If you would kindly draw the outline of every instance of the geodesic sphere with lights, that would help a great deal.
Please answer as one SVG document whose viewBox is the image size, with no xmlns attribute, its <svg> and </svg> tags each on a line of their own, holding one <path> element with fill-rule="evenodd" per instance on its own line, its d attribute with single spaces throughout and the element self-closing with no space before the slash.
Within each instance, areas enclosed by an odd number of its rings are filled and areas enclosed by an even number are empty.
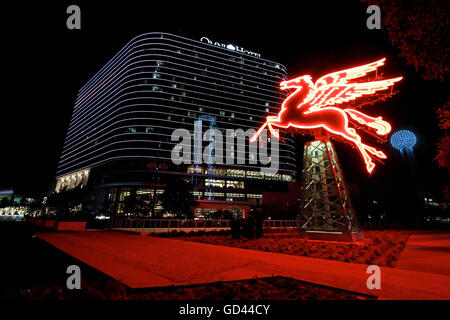
<svg viewBox="0 0 450 320">
<path fill-rule="evenodd" d="M 414 133 L 408 130 L 399 130 L 392 134 L 390 141 L 393 147 L 401 151 L 407 150 L 408 151 L 412 151 L 412 150 L 415 145 L 417 141 L 416 137 Z"/>
</svg>

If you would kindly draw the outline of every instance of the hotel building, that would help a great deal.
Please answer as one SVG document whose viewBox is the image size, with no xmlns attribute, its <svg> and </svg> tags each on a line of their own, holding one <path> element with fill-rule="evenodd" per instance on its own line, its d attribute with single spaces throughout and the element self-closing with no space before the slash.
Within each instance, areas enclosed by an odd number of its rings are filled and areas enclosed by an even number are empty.
<svg viewBox="0 0 450 320">
<path fill-rule="evenodd" d="M 257 129 L 268 115 L 276 115 L 287 93 L 279 90 L 279 82 L 287 79 L 286 69 L 282 64 L 262 58 L 260 53 L 253 52 L 233 44 L 221 44 L 204 37 L 198 40 L 194 40 L 167 33 L 148 33 L 137 36 L 128 43 L 79 90 L 58 167 L 55 191 L 60 192 L 80 185 L 89 187 L 92 193 L 91 210 L 107 206 L 109 211 L 125 215 L 124 202 L 131 193 L 143 199 L 156 201 L 156 211 L 162 214 L 164 210 L 157 199 L 164 191 L 165 183 L 170 175 L 180 175 L 192 183 L 197 205 L 194 209 L 197 216 L 206 216 L 216 210 L 235 208 L 246 212 L 253 205 L 277 208 L 282 212 L 297 205 L 298 187 L 296 180 L 296 160 L 293 137 L 285 135 L 285 143 L 279 143 L 279 170 L 275 175 L 261 172 L 261 164 L 254 164 L 248 152 L 244 163 L 204 165 L 174 164 L 171 160 L 171 151 L 178 142 L 170 141 L 173 130 L 181 128 L 194 132 L 195 126 L 218 129 L 225 135 L 225 129 Z"/>
</svg>

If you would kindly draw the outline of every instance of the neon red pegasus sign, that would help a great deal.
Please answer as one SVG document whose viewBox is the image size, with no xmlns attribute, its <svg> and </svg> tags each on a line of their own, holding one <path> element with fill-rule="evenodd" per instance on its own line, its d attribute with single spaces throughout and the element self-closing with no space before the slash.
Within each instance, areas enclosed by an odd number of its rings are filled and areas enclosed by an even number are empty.
<svg viewBox="0 0 450 320">
<path fill-rule="evenodd" d="M 291 127 L 299 129 L 312 129 L 323 128 L 334 135 L 338 135 L 356 145 L 365 162 L 367 170 L 370 174 L 375 166 L 370 155 L 380 158 L 385 159 L 386 155 L 381 151 L 362 143 L 360 137 L 354 128 L 349 127 L 349 116 L 359 123 L 377 130 L 376 134 L 383 136 L 388 134 L 391 130 L 391 125 L 380 117 L 375 118 L 351 108 L 345 109 L 333 106 L 345 103 L 365 95 L 370 95 L 378 91 L 387 89 L 396 82 L 400 81 L 402 77 L 376 81 L 358 83 L 349 81 L 366 75 L 384 64 L 385 58 L 376 62 L 328 74 L 322 77 L 313 84 L 311 75 L 305 75 L 294 79 L 280 82 L 280 90 L 295 89 L 284 101 L 280 111 L 277 116 L 268 116 L 266 121 L 252 137 L 251 142 L 256 141 L 261 132 L 267 126 L 273 136 L 280 139 L 278 132 L 272 127 L 278 127 L 284 129 Z"/>
</svg>

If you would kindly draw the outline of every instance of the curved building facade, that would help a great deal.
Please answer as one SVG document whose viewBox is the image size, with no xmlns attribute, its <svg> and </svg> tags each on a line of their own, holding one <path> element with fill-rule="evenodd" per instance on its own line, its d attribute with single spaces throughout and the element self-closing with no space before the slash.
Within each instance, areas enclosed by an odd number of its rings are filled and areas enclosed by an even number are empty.
<svg viewBox="0 0 450 320">
<path fill-rule="evenodd" d="M 268 115 L 275 115 L 286 94 L 278 89 L 280 81 L 288 79 L 286 69 L 282 64 L 261 58 L 260 54 L 245 50 L 235 45 L 218 43 L 205 38 L 198 41 L 166 33 L 148 33 L 137 36 L 127 44 L 79 90 L 57 171 L 56 192 L 82 184 L 91 186 L 95 195 L 95 208 L 107 204 L 110 209 L 118 213 L 124 213 L 123 200 L 133 192 L 153 199 L 164 192 L 165 176 L 177 174 L 192 182 L 198 202 L 203 203 L 196 212 L 200 214 L 214 210 L 214 203 L 252 204 L 262 204 L 264 191 L 277 192 L 286 192 L 289 182 L 295 181 L 296 161 L 293 139 L 290 135 L 279 146 L 278 173 L 270 174 L 261 172 L 262 164 L 252 161 L 247 139 L 245 149 L 245 161 L 236 161 L 232 164 L 198 165 L 186 163 L 175 165 L 171 157 L 172 151 L 179 142 L 170 139 L 175 129 L 184 129 L 193 133 L 198 125 L 205 131 L 209 128 L 218 129 L 225 137 L 227 129 L 257 129 Z"/>
</svg>

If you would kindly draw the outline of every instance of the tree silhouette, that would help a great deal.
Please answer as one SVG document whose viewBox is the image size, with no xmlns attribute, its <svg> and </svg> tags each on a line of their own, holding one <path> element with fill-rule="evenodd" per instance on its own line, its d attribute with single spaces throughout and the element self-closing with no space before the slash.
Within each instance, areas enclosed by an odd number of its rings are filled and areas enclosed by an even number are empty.
<svg viewBox="0 0 450 320">
<path fill-rule="evenodd" d="M 448 79 L 448 74 L 450 70 L 448 52 L 449 54 L 449 28 L 448 19 L 450 11 L 447 1 L 421 0 L 410 0 L 406 1 L 398 0 L 362 0 L 371 5 L 376 5 L 380 6 L 381 12 L 381 27 L 387 31 L 390 40 L 392 44 L 400 49 L 400 56 L 404 58 L 407 64 L 414 66 L 417 71 L 421 71 L 424 79 L 429 80 L 438 80 L 443 81 Z"/>
<path fill-rule="evenodd" d="M 11 200 L 7 197 L 5 197 L 1 199 L 0 204 L 0 208 L 4 208 L 10 206 L 11 204 Z"/>
<path fill-rule="evenodd" d="M 445 168 L 450 171 L 450 138 L 449 134 L 450 128 L 450 102 L 446 102 L 448 103 L 442 108 L 438 109 L 437 114 L 440 121 L 439 126 L 444 132 L 444 136 L 440 139 L 437 145 L 437 154 L 435 158 L 441 168 Z M 447 186 L 444 191 L 444 196 L 446 199 L 450 199 L 450 188 Z"/>
<path fill-rule="evenodd" d="M 137 193 L 136 189 L 131 189 L 130 192 L 130 194 L 124 198 L 123 207 L 123 209 L 125 213 L 134 214 L 138 213 L 138 206 Z"/>
<path fill-rule="evenodd" d="M 195 205 L 195 201 L 192 192 L 192 185 L 184 180 L 180 177 L 171 177 L 168 181 L 164 192 L 162 196 L 162 205 L 164 208 L 164 210 L 177 216 L 183 216 L 187 218 L 192 218 L 193 216 L 191 209 Z"/>
<path fill-rule="evenodd" d="M 63 220 L 86 220 L 89 216 L 85 211 L 83 206 L 89 193 L 87 189 L 80 186 L 70 190 L 64 190 L 60 192 L 56 193 L 56 192 L 49 196 L 46 205 L 49 207 L 54 207 L 56 210 L 56 215 L 58 219 Z"/>
</svg>

